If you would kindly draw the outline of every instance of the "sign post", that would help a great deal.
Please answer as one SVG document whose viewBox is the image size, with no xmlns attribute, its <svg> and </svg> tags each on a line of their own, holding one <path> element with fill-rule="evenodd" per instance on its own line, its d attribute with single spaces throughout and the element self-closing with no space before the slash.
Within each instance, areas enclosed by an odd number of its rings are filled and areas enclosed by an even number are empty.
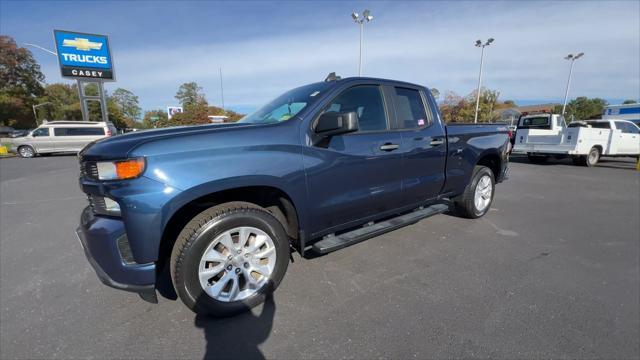
<svg viewBox="0 0 640 360">
<path fill-rule="evenodd" d="M 77 84 L 83 120 L 89 121 L 88 101 L 96 101 L 100 102 L 102 121 L 108 121 L 107 100 L 103 85 L 105 81 L 115 81 L 115 76 L 108 39 L 106 35 L 91 34 L 59 30 L 54 30 L 54 36 L 62 77 L 76 80 Z M 98 90 L 98 95 L 86 95 L 86 85 L 90 83 L 96 83 Z"/>
</svg>

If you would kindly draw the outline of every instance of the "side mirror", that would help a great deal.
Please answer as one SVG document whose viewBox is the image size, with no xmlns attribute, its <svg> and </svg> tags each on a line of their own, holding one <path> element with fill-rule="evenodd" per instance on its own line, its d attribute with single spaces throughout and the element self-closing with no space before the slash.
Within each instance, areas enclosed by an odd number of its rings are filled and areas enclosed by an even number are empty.
<svg viewBox="0 0 640 360">
<path fill-rule="evenodd" d="M 315 130 L 316 133 L 325 137 L 341 134 L 353 132 L 358 130 L 358 116 L 356 112 L 346 112 L 342 113 L 332 112 L 328 112 L 321 115 L 316 125 Z"/>
</svg>

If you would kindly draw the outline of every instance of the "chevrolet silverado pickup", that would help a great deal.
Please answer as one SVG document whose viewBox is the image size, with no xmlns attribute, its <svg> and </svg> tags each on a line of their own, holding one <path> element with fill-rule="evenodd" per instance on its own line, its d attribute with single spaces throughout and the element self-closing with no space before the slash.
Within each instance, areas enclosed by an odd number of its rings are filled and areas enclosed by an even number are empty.
<svg viewBox="0 0 640 360">
<path fill-rule="evenodd" d="M 293 250 L 303 255 L 325 254 L 446 211 L 477 219 L 488 212 L 494 196 L 495 184 L 506 179 L 509 145 L 508 130 L 505 125 L 444 125 L 434 99 L 426 87 L 404 82 L 371 78 L 345 78 L 329 76 L 327 80 L 292 89 L 236 123 L 158 129 L 121 135 L 92 142 L 79 153 L 81 190 L 88 195 L 89 205 L 83 210 L 77 233 L 89 261 L 103 284 L 138 293 L 145 301 L 156 302 L 161 283 L 168 286 L 194 312 L 226 317 L 261 303 L 282 281 Z"/>
</svg>

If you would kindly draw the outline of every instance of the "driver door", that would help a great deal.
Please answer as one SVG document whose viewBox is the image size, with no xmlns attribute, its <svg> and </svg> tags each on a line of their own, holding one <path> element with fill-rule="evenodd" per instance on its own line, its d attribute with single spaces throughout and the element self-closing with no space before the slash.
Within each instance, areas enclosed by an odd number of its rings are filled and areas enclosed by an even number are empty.
<svg viewBox="0 0 640 360">
<path fill-rule="evenodd" d="M 39 128 L 33 131 L 31 135 L 32 139 L 31 144 L 38 153 L 51 152 L 55 151 L 54 142 L 52 138 L 51 129 L 47 127 L 42 127 L 44 128 Z"/>
<path fill-rule="evenodd" d="M 402 203 L 402 155 L 399 150 L 402 142 L 401 134 L 390 130 L 387 108 L 381 87 L 377 85 L 358 85 L 345 90 L 332 100 L 317 116 L 325 112 L 357 112 L 358 118 L 359 130 L 353 133 L 332 136 L 319 144 L 304 148 L 304 161 L 308 188 L 309 208 L 312 221 L 309 229 L 312 238 L 365 222 L 381 213 L 400 207 Z"/>
<path fill-rule="evenodd" d="M 617 129 L 622 130 L 617 136 L 619 137 L 618 142 L 618 154 L 640 154 L 640 138 L 639 134 L 640 130 L 634 125 L 630 123 L 616 121 L 615 125 Z"/>
</svg>

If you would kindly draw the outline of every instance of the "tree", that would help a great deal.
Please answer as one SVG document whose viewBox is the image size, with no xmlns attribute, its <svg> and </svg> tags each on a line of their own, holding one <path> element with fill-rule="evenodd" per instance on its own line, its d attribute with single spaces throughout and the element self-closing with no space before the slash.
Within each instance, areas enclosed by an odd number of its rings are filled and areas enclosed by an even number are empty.
<svg viewBox="0 0 640 360">
<path fill-rule="evenodd" d="M 45 85 L 45 95 L 40 99 L 40 103 L 50 103 L 37 109 L 38 119 L 57 120 L 82 120 L 82 115 L 76 85 L 71 85 L 59 83 Z"/>
<path fill-rule="evenodd" d="M 188 104 L 184 107 L 184 112 L 173 115 L 169 122 L 173 124 L 174 126 L 179 125 L 190 125 L 205 124 L 210 123 L 208 116 L 208 107 L 207 102 L 203 99 L 194 103 Z"/>
<path fill-rule="evenodd" d="M 121 88 L 117 88 L 110 97 L 113 101 L 118 107 L 122 114 L 131 120 L 135 121 L 139 118 L 141 113 L 141 109 L 139 105 L 138 96 L 126 89 Z"/>
<path fill-rule="evenodd" d="M 462 97 L 450 91 L 446 93 L 445 98 L 440 106 L 441 115 L 445 122 L 473 122 L 475 117 L 476 96 L 477 91 L 472 92 L 466 96 Z M 510 106 L 503 103 L 499 102 L 500 91 L 481 88 L 478 113 L 478 122 L 488 122 L 497 120 L 500 117 L 495 113 L 495 109 L 499 109 Z"/>
<path fill-rule="evenodd" d="M 202 93 L 202 89 L 197 83 L 194 82 L 184 83 L 179 87 L 178 91 L 174 97 L 181 103 L 181 105 L 185 108 L 191 105 L 203 102 L 207 103 L 206 102 L 204 94 Z"/>
<path fill-rule="evenodd" d="M 430 91 L 432 95 L 436 101 L 438 100 L 440 95 L 440 91 L 436 88 L 430 88 Z"/>
<path fill-rule="evenodd" d="M 628 100 L 624 100 L 623 103 L 624 104 L 637 104 L 637 101 L 632 99 L 626 99 Z"/>
<path fill-rule="evenodd" d="M 14 39 L 8 36 L 0 35 L 0 123 L 4 123 L 5 125 L 25 128 L 34 126 L 34 121 L 31 106 L 35 104 L 36 97 L 43 95 L 44 89 L 40 83 L 44 80 L 44 75 L 40 72 L 40 67 L 35 60 L 29 50 L 17 47 Z"/>
<path fill-rule="evenodd" d="M 598 98 L 577 97 L 569 102 L 566 107 L 565 118 L 568 122 L 570 119 L 581 120 L 585 120 L 601 118 L 604 108 L 608 103 L 604 99 Z M 557 105 L 554 109 L 554 113 L 562 113 L 562 105 Z"/>
<path fill-rule="evenodd" d="M 152 110 L 146 112 L 143 119 L 142 124 L 142 128 L 151 128 L 162 127 L 163 124 L 168 124 L 168 116 L 166 111 L 160 110 Z M 169 126 L 165 125 L 163 126 Z"/>
<path fill-rule="evenodd" d="M 227 116 L 226 122 L 235 122 L 239 120 L 246 115 L 242 114 L 241 114 L 231 110 L 225 110 L 219 107 L 213 106 L 209 106 L 208 109 L 208 115 L 222 115 Z"/>
</svg>

